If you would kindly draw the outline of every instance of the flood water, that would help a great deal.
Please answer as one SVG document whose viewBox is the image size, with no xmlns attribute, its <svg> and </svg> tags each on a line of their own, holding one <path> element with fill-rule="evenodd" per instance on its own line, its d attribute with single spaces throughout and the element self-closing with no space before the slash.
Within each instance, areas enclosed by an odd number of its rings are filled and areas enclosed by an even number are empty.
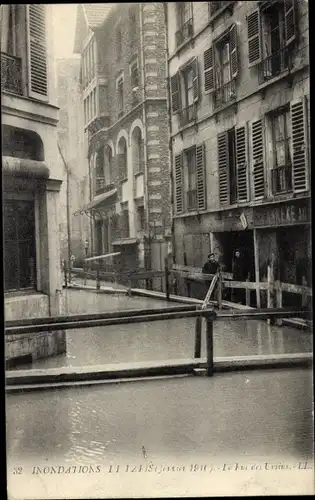
<svg viewBox="0 0 315 500">
<path fill-rule="evenodd" d="M 54 357 L 47 360 L 39 360 L 19 368 L 47 368 L 65 366 L 80 366 L 96 364 L 191 358 L 194 352 L 194 341 L 195 319 L 191 318 L 133 324 L 118 325 L 71 330 L 67 331 L 67 354 Z M 224 321 L 214 322 L 214 357 L 311 352 L 312 348 L 312 337 L 309 332 L 286 326 L 269 326 L 266 322 L 254 320 Z M 90 313 L 131 309 L 142 309 L 168 307 L 173 307 L 176 303 L 141 297 L 130 297 L 122 295 L 98 294 L 92 291 L 74 290 L 65 290 L 62 297 L 62 313 L 67 314 Z M 202 356 L 205 356 L 205 336 L 203 336 L 202 349 Z"/>
</svg>

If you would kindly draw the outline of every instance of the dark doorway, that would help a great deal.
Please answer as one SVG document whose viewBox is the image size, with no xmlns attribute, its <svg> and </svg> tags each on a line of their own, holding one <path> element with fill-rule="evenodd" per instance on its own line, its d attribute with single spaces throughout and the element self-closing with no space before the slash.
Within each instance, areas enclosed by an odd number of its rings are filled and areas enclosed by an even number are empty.
<svg viewBox="0 0 315 500">
<path fill-rule="evenodd" d="M 216 233 L 215 236 L 218 240 L 223 250 L 223 254 L 221 260 L 226 272 L 232 272 L 232 266 L 234 253 L 236 249 L 239 249 L 243 255 L 248 265 L 248 270 L 250 274 L 250 279 L 253 280 L 255 275 L 254 260 L 253 231 L 248 230 L 243 231 L 235 232 L 234 231 L 228 232 Z"/>
</svg>

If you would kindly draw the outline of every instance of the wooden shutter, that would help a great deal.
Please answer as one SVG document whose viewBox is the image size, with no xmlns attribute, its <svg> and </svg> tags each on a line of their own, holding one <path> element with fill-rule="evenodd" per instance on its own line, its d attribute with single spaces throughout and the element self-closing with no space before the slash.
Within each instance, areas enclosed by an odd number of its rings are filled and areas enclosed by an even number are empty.
<svg viewBox="0 0 315 500">
<path fill-rule="evenodd" d="M 234 78 L 237 76 L 238 72 L 238 62 L 237 41 L 237 31 L 236 24 L 235 24 L 231 27 L 230 32 L 230 55 L 231 73 L 231 77 Z"/>
<path fill-rule="evenodd" d="M 252 149 L 253 171 L 253 183 L 254 197 L 255 199 L 263 197 L 265 194 L 265 179 L 264 156 L 264 150 L 263 127 L 263 121 L 264 120 L 260 119 L 252 122 Z"/>
<path fill-rule="evenodd" d="M 180 110 L 180 76 L 178 71 L 176 74 L 171 77 L 171 91 L 172 111 L 174 113 L 178 113 Z"/>
<path fill-rule="evenodd" d="M 28 93 L 30 97 L 42 100 L 47 100 L 48 96 L 47 58 L 46 35 L 46 6 L 43 4 L 27 4 L 27 22 L 28 44 Z"/>
<path fill-rule="evenodd" d="M 262 57 L 261 50 L 261 27 L 260 14 L 258 9 L 247 16 L 247 27 L 248 49 L 248 55 L 249 67 L 253 66 L 260 62 Z"/>
<path fill-rule="evenodd" d="M 218 165 L 219 187 L 219 200 L 220 204 L 228 204 L 230 200 L 229 191 L 229 177 L 228 173 L 229 161 L 228 138 L 228 132 L 223 132 L 218 135 Z"/>
<path fill-rule="evenodd" d="M 248 168 L 247 145 L 247 126 L 245 125 L 239 127 L 235 129 L 236 160 L 237 189 L 237 202 L 244 202 L 248 200 Z"/>
<path fill-rule="evenodd" d="M 304 191 L 308 189 L 308 150 L 307 139 L 308 135 L 307 122 L 306 117 L 307 119 L 306 99 L 305 98 L 294 101 L 292 101 L 290 105 L 291 117 L 291 132 L 292 154 L 293 185 L 294 192 Z"/>
<path fill-rule="evenodd" d="M 214 75 L 214 58 L 213 47 L 211 47 L 204 51 L 204 89 L 205 93 L 209 93 L 214 91 L 215 86 Z"/>
<path fill-rule="evenodd" d="M 183 158 L 182 154 L 180 154 L 175 156 L 175 208 L 176 214 L 179 214 L 183 212 Z"/>
<path fill-rule="evenodd" d="M 284 15 L 285 23 L 284 21 L 285 27 L 285 37 L 286 45 L 288 46 L 291 42 L 295 40 L 296 34 L 295 8 L 295 1 L 293 0 L 284 0 Z"/>
<path fill-rule="evenodd" d="M 199 97 L 199 75 L 198 60 L 199 59 L 195 58 L 192 63 L 193 75 L 193 97 L 194 103 L 198 101 Z"/>
<path fill-rule="evenodd" d="M 205 170 L 205 144 L 201 144 L 196 147 L 196 165 L 197 187 L 197 210 L 206 210 L 206 193 Z"/>
</svg>

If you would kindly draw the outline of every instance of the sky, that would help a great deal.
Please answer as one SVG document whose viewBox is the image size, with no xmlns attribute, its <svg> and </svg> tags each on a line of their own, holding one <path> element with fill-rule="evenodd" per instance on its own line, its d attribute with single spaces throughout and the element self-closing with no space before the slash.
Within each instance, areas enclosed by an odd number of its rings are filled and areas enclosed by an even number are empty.
<svg viewBox="0 0 315 500">
<path fill-rule="evenodd" d="M 61 58 L 76 57 L 73 53 L 74 36 L 77 4 L 52 4 L 54 39 L 55 58 Z"/>
</svg>

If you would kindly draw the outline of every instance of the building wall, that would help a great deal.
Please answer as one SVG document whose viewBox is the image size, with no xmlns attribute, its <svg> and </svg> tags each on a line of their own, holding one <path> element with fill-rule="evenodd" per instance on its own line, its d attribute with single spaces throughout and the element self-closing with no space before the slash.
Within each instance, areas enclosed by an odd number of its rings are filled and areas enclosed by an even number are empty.
<svg viewBox="0 0 315 500">
<path fill-rule="evenodd" d="M 85 256 L 84 243 L 89 237 L 89 218 L 85 215 L 77 212 L 84 209 L 89 200 L 88 179 L 88 161 L 84 149 L 83 115 L 81 101 L 80 70 L 80 58 L 75 58 L 57 59 L 57 79 L 58 103 L 60 110 L 58 128 L 58 140 L 69 171 L 70 230 L 71 235 L 70 250 L 79 263 Z M 67 194 L 67 183 L 66 166 L 63 170 L 63 182 L 60 193 L 60 234 L 62 259 L 68 259 Z"/>
<path fill-rule="evenodd" d="M 224 231 L 244 231 L 239 216 L 245 212 L 249 228 L 254 228 L 253 215 L 256 205 L 267 204 L 277 201 L 284 203 L 294 197 L 292 193 L 276 198 L 270 194 L 270 176 L 269 171 L 271 167 L 267 137 L 266 144 L 266 178 L 268 195 L 263 202 L 253 199 L 253 186 L 252 179 L 253 163 L 251 158 L 252 142 L 248 143 L 249 172 L 250 180 L 249 184 L 250 196 L 247 202 L 222 206 L 219 201 L 218 156 L 217 134 L 239 125 L 247 124 L 250 138 L 252 121 L 261 117 L 266 113 L 294 100 L 306 96 L 308 108 L 308 138 L 309 136 L 309 98 L 308 7 L 307 2 L 297 1 L 297 11 L 298 37 L 292 53 L 293 57 L 293 67 L 290 77 L 285 73 L 265 84 L 259 85 L 257 67 L 248 67 L 248 49 L 246 16 L 256 8 L 259 2 L 234 2 L 232 14 L 227 10 L 210 24 L 208 2 L 192 2 L 192 14 L 194 35 L 193 42 L 189 41 L 178 51 L 175 46 L 175 33 L 178 28 L 176 22 L 176 2 L 167 3 L 168 19 L 169 74 L 170 78 L 193 57 L 197 57 L 199 70 L 199 99 L 197 103 L 197 120 L 190 125 L 180 128 L 178 115 L 172 113 L 171 126 L 171 140 L 173 156 L 194 145 L 205 143 L 205 178 L 207 197 L 207 208 L 199 212 L 182 214 L 174 218 L 175 241 L 177 246 L 177 258 L 181 259 L 181 243 L 186 235 L 193 234 L 212 233 L 212 243 L 218 247 L 219 258 L 223 250 L 216 243 L 213 233 Z M 214 110 L 212 95 L 204 93 L 204 51 L 233 23 L 237 25 L 238 71 L 236 82 L 236 99 L 231 105 L 219 110 Z M 202 265 L 202 260 L 197 264 L 194 246 L 190 251 L 189 259 L 198 265 Z M 301 197 L 310 196 L 307 190 Z M 210 243 L 209 250 L 213 250 Z"/>
</svg>

